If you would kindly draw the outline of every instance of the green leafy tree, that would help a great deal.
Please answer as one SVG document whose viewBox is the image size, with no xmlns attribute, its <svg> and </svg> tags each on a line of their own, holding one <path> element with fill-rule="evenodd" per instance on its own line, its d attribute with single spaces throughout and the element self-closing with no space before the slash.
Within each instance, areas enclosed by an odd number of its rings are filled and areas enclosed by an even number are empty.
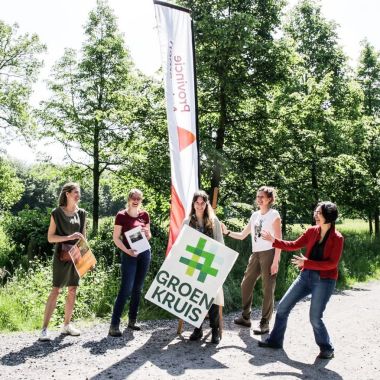
<svg viewBox="0 0 380 380">
<path fill-rule="evenodd" d="M 361 52 L 357 74 L 357 79 L 364 93 L 363 120 L 362 128 L 359 134 L 362 138 L 359 145 L 359 150 L 363 165 L 367 171 L 370 179 L 367 184 L 368 202 L 366 209 L 368 210 L 368 216 L 370 220 L 374 219 L 375 225 L 375 234 L 380 235 L 379 217 L 380 199 L 380 53 L 367 41 L 362 41 L 363 48 Z"/>
<path fill-rule="evenodd" d="M 228 184 L 231 191 L 241 196 L 242 188 L 246 189 L 249 185 L 227 171 L 234 171 L 249 176 L 255 169 L 257 160 L 255 154 L 259 148 L 256 143 L 258 137 L 265 136 L 268 115 L 266 108 L 268 90 L 283 77 L 287 59 L 287 50 L 272 37 L 280 23 L 281 12 L 284 2 L 280 1 L 242 0 L 244 1 L 210 0 L 204 1 L 197 0 L 180 2 L 191 9 L 195 27 L 196 58 L 199 95 L 199 110 L 201 130 L 200 136 L 202 161 L 202 181 L 209 187 L 212 196 L 215 188 Z"/>
<path fill-rule="evenodd" d="M 276 158 L 271 170 L 274 174 L 275 181 L 283 191 L 281 202 L 285 223 L 288 216 L 291 221 L 301 221 L 312 220 L 311 213 L 317 202 L 322 199 L 336 200 L 337 196 L 334 190 L 334 182 L 328 183 L 326 179 L 332 179 L 333 175 L 326 176 L 326 162 L 332 162 L 342 154 L 353 154 L 352 149 L 347 143 L 347 131 L 353 122 L 361 116 L 359 110 L 361 103 L 360 92 L 348 77 L 346 59 L 338 43 L 338 37 L 335 23 L 327 20 L 322 16 L 320 5 L 314 1 L 302 0 L 290 13 L 284 28 L 284 37 L 294 50 L 294 54 L 287 81 L 273 92 L 273 100 L 271 107 L 272 123 L 276 124 L 272 129 L 275 144 L 271 145 Z"/>
<path fill-rule="evenodd" d="M 91 175 L 88 173 L 83 174 L 83 169 L 77 165 L 72 164 L 68 165 L 58 165 L 50 163 L 38 163 L 30 165 L 20 161 L 11 161 L 15 169 L 17 177 L 24 186 L 24 190 L 22 195 L 18 202 L 13 205 L 11 212 L 16 213 L 26 208 L 33 209 L 44 209 L 56 207 L 59 194 L 63 184 L 69 181 L 80 182 L 83 188 L 81 199 L 81 206 L 88 210 L 91 206 L 92 202 L 91 183 L 92 185 Z"/>
<path fill-rule="evenodd" d="M 301 59 L 303 67 L 307 68 L 305 75 L 305 81 L 311 77 L 318 81 L 322 80 L 326 74 L 331 73 L 335 82 L 345 75 L 346 58 L 342 50 L 338 44 L 337 24 L 333 21 L 327 20 L 322 14 L 320 3 L 313 0 L 301 0 L 288 15 L 288 19 L 284 26 L 285 35 L 293 40 L 295 48 Z"/>
<path fill-rule="evenodd" d="M 8 162 L 4 158 L 0 157 L 0 211 L 9 210 L 21 197 L 24 191 L 24 187 L 21 181 L 17 177 L 15 168 Z"/>
<path fill-rule="evenodd" d="M 100 177 L 107 170 L 116 168 L 128 161 L 128 155 L 124 154 L 139 124 L 141 107 L 147 90 L 141 82 L 140 75 L 134 68 L 122 37 L 118 31 L 114 14 L 105 1 L 98 1 L 96 9 L 90 12 L 85 31 L 86 40 L 83 45 L 80 58 L 74 50 L 66 50 L 64 56 L 55 67 L 53 74 L 54 79 L 50 83 L 50 88 L 53 94 L 52 98 L 43 104 L 41 115 L 45 124 L 45 133 L 52 136 L 63 144 L 71 161 L 91 171 L 93 180 L 93 232 L 97 232 L 99 213 L 99 197 Z"/>
<path fill-rule="evenodd" d="M 146 87 L 150 89 L 146 97 L 142 100 L 141 107 L 143 111 L 140 116 L 141 121 L 139 127 L 135 132 L 134 138 L 127 149 L 129 159 L 118 171 L 114 171 L 107 179 L 109 184 L 113 202 L 118 203 L 121 199 L 125 204 L 127 191 L 134 186 L 140 188 L 144 193 L 144 207 L 149 211 L 152 218 L 152 226 L 166 224 L 168 220 L 169 214 L 170 182 L 170 160 L 169 156 L 166 111 L 164 95 L 162 83 L 155 80 L 150 80 L 146 79 Z"/>
<path fill-rule="evenodd" d="M 6 24 L 0 20 L 0 139 L 3 143 L 13 138 L 18 134 L 28 137 L 34 125 L 31 109 L 29 102 L 32 89 L 32 85 L 36 80 L 42 61 L 39 55 L 45 51 L 45 47 L 39 40 L 37 35 L 20 35 L 18 31 L 18 24 L 11 26 Z"/>
</svg>

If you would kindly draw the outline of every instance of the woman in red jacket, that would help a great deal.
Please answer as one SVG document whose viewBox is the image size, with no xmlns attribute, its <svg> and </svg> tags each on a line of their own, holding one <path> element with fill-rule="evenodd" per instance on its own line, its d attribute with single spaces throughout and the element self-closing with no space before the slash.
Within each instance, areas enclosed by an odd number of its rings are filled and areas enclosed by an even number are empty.
<svg viewBox="0 0 380 380">
<path fill-rule="evenodd" d="M 320 348 L 319 359 L 331 359 L 334 355 L 334 349 L 326 328 L 322 320 L 324 310 L 334 290 L 338 274 L 338 266 L 343 247 L 343 237 L 335 228 L 335 222 L 338 216 L 336 204 L 329 202 L 320 202 L 314 212 L 314 218 L 317 224 L 307 229 L 304 234 L 294 241 L 284 241 L 273 237 L 270 233 L 263 231 L 262 235 L 263 239 L 271 241 L 274 248 L 279 248 L 285 251 L 297 250 L 306 247 L 306 255 L 294 255 L 291 262 L 301 269 L 301 273 L 293 283 L 281 300 L 278 306 L 274 327 L 267 340 L 258 342 L 259 347 L 282 348 L 288 317 L 292 309 L 298 301 L 311 294 L 310 315 L 310 321 L 312 325 L 316 343 Z"/>
</svg>

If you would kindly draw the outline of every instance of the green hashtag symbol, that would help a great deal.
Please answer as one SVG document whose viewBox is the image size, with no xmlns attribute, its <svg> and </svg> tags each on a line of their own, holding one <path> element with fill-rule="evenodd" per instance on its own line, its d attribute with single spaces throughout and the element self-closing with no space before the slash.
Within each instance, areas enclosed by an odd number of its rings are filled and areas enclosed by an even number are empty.
<svg viewBox="0 0 380 380">
<path fill-rule="evenodd" d="M 211 266 L 214 259 L 215 255 L 211 253 L 204 250 L 205 245 L 207 240 L 203 238 L 200 238 L 196 247 L 193 247 L 187 244 L 186 251 L 193 253 L 191 259 L 180 257 L 180 262 L 188 266 L 186 272 L 187 275 L 192 276 L 194 273 L 195 269 L 199 269 L 199 274 L 197 280 L 204 283 L 207 275 L 217 276 L 218 270 Z M 200 263 L 199 260 L 201 257 L 204 258 L 204 264 Z"/>
</svg>

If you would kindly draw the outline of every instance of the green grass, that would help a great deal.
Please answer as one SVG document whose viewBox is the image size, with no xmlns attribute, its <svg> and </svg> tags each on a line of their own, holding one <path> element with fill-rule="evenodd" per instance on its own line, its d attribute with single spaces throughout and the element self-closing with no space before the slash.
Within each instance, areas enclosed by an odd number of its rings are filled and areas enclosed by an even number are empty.
<svg viewBox="0 0 380 380">
<path fill-rule="evenodd" d="M 34 261 L 27 271 L 21 267 L 14 271 L 13 275 L 0 288 L 0 331 L 24 331 L 38 329 L 42 323 L 44 308 L 51 286 L 51 262 Z M 367 222 L 355 220 L 345 220 L 343 224 L 338 224 L 337 229 L 341 231 L 345 238 L 345 245 L 342 259 L 340 264 L 338 288 L 346 288 L 355 282 L 364 281 L 374 278 L 380 278 L 380 239 L 376 239 L 368 234 Z M 108 256 L 104 259 L 100 258 L 96 270 L 85 276 L 80 285 L 74 315 L 76 321 L 82 321 L 109 320 L 116 295 L 119 287 L 120 275 L 120 267 L 115 255 L 113 259 Z M 233 269 L 224 284 L 225 304 L 225 312 L 239 310 L 241 301 L 240 290 L 240 285 L 251 250 L 250 237 L 242 241 L 226 238 L 226 244 L 240 253 Z M 297 271 L 290 263 L 291 253 L 283 252 L 281 260 L 276 289 L 276 298 L 279 299 L 284 293 L 297 275 Z M 161 237 L 152 242 L 153 252 L 153 259 L 149 273 L 145 282 L 146 291 L 164 260 L 164 247 L 166 243 L 165 238 Z M 142 298 L 139 316 L 142 320 L 174 317 L 165 311 Z M 59 325 L 63 322 L 65 294 L 61 294 L 58 299 L 57 308 L 50 323 L 52 327 Z M 295 239 L 306 226 L 294 225 L 285 239 Z M 256 286 L 254 297 L 255 306 L 261 306 L 261 285 L 260 280 Z M 106 242 L 100 241 L 96 243 L 102 246 L 103 251 L 107 252 Z M 112 241 L 107 245 L 111 247 Z"/>
<path fill-rule="evenodd" d="M 337 229 L 343 233 L 343 234 L 348 233 L 358 233 L 369 234 L 369 229 L 368 222 L 364 221 L 365 220 L 353 219 L 345 219 L 343 223 L 337 225 Z"/>
</svg>

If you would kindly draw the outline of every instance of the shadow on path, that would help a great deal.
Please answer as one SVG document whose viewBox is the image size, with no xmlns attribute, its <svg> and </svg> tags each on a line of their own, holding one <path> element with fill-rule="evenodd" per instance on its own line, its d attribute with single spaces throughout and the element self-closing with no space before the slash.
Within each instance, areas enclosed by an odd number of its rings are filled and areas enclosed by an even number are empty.
<svg viewBox="0 0 380 380">
<path fill-rule="evenodd" d="M 170 376 L 179 376 L 185 373 L 186 369 L 198 369 L 227 368 L 222 364 L 211 357 L 218 351 L 217 347 L 209 342 L 205 343 L 207 336 L 199 342 L 191 342 L 185 339 L 181 336 L 176 336 L 172 328 L 163 328 L 154 331 L 144 345 L 111 366 L 105 369 L 98 374 L 92 377 L 93 380 L 108 379 L 120 380 L 126 378 L 148 362 L 167 372 Z M 91 348 L 90 352 L 96 355 L 104 353 L 104 349 L 93 349 L 98 345 L 94 343 L 84 346 Z M 125 344 L 125 339 L 119 338 L 123 347 Z M 108 338 L 105 338 L 97 344 L 99 345 Z"/>
<path fill-rule="evenodd" d="M 293 376 L 294 378 L 307 379 L 342 380 L 342 376 L 335 372 L 324 367 L 330 362 L 327 360 L 315 359 L 314 364 L 309 364 L 290 359 L 283 349 L 260 348 L 258 345 L 257 340 L 252 338 L 248 329 L 241 329 L 238 334 L 247 347 L 244 349 L 234 346 L 225 346 L 221 349 L 228 349 L 233 347 L 237 349 L 240 349 L 253 357 L 249 361 L 253 366 L 258 367 L 264 366 L 271 363 L 276 363 L 280 362 L 292 368 L 286 371 L 255 372 L 255 375 L 264 377 L 283 376 Z"/>
<path fill-rule="evenodd" d="M 116 350 L 125 347 L 130 340 L 131 342 L 134 338 L 133 333 L 130 329 L 125 329 L 122 337 L 115 338 L 108 336 L 105 337 L 99 341 L 90 341 L 82 345 L 82 347 L 91 349 L 88 351 L 93 355 L 101 355 L 105 354 L 109 350 Z"/>
<path fill-rule="evenodd" d="M 341 289 L 335 289 L 333 295 L 346 296 L 351 296 L 353 295 L 349 293 L 352 292 L 369 292 L 372 290 L 370 289 L 357 286 L 354 285 L 347 288 Z"/>
<path fill-rule="evenodd" d="M 16 366 L 25 363 L 28 358 L 43 358 L 53 353 L 73 345 L 73 342 L 63 343 L 62 342 L 66 335 L 61 334 L 51 341 L 41 342 L 37 340 L 29 346 L 23 348 L 19 351 L 15 352 L 11 352 L 1 357 L 0 361 L 3 365 L 10 366 Z"/>
</svg>

